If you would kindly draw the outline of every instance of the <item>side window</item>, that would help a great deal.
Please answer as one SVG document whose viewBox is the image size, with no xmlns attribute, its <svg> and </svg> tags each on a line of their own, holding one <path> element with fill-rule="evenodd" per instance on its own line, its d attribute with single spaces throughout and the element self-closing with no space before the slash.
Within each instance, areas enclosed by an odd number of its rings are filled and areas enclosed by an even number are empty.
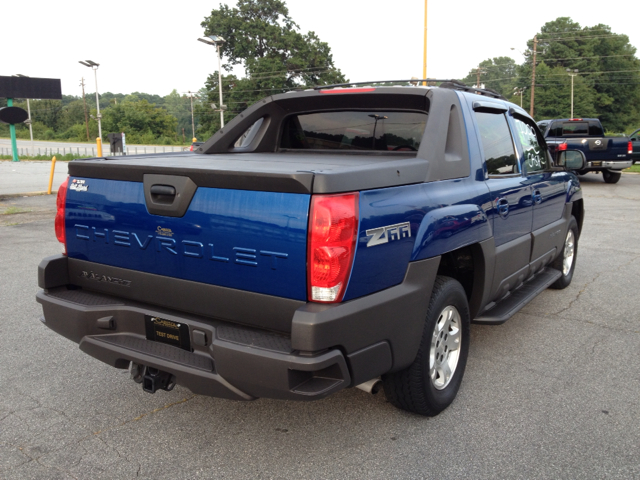
<svg viewBox="0 0 640 480">
<path fill-rule="evenodd" d="M 517 159 L 511 134 L 504 114 L 500 114 L 480 112 L 476 112 L 476 116 L 487 167 L 489 175 L 505 175 L 517 173 L 519 172 Z"/>
<path fill-rule="evenodd" d="M 524 164 L 526 173 L 532 173 L 546 170 L 549 166 L 549 160 L 545 152 L 542 148 L 536 134 L 535 128 L 531 125 L 515 117 L 514 121 L 519 141 L 523 148 L 525 160 Z"/>
<path fill-rule="evenodd" d="M 234 148 L 244 148 L 250 145 L 255 138 L 258 132 L 264 121 L 264 117 L 259 119 L 255 122 L 238 138 L 234 144 Z"/>
</svg>

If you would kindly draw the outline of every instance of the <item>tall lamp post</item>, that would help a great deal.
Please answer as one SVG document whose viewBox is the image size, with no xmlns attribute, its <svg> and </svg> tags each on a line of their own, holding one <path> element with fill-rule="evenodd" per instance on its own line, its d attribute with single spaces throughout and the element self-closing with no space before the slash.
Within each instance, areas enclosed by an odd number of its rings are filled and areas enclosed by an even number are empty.
<svg viewBox="0 0 640 480">
<path fill-rule="evenodd" d="M 388 118 L 387 116 L 383 116 L 376 114 L 369 114 L 368 116 L 372 118 L 374 118 L 375 121 L 374 126 L 372 140 L 372 150 L 375 150 L 375 135 L 377 124 L 379 120 L 384 120 Z"/>
<path fill-rule="evenodd" d="M 220 115 L 221 127 L 222 129 L 224 126 L 224 117 L 223 113 L 226 108 L 223 104 L 222 86 L 221 71 L 221 63 L 220 46 L 227 41 L 219 36 L 213 35 L 202 37 L 197 40 L 206 44 L 215 46 L 217 50 L 218 64 L 219 88 Z"/>
<path fill-rule="evenodd" d="M 567 67 L 566 71 L 567 71 L 569 76 L 571 76 L 571 111 L 570 118 L 573 118 L 574 104 L 574 77 L 578 75 L 579 70 L 577 69 L 568 69 Z"/>
<path fill-rule="evenodd" d="M 193 107 L 193 92 L 188 91 L 190 100 L 191 110 L 192 130 L 192 143 L 196 141 L 195 132 L 194 112 Z"/>
<path fill-rule="evenodd" d="M 90 60 L 80 61 L 78 62 L 84 65 L 94 70 L 96 90 L 96 94 L 97 116 L 99 133 L 99 137 L 102 142 L 101 120 L 101 117 L 99 105 L 98 85 L 97 78 L 97 71 L 99 64 L 94 62 Z"/>
<path fill-rule="evenodd" d="M 527 87 L 523 87 L 519 88 L 515 88 L 514 91 L 514 95 L 520 95 L 521 99 L 520 105 L 522 108 L 523 104 L 523 94 L 526 88 Z"/>
</svg>

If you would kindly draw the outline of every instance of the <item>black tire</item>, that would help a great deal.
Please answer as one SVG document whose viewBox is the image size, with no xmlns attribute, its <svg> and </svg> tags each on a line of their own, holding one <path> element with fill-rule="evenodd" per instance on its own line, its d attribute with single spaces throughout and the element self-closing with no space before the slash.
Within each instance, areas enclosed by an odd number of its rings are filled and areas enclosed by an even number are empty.
<svg viewBox="0 0 640 480">
<path fill-rule="evenodd" d="M 562 250 L 557 258 L 553 262 L 551 266 L 561 272 L 562 276 L 549 287 L 553 289 L 563 289 L 569 286 L 571 283 L 575 268 L 578 250 L 578 236 L 579 234 L 577 222 L 572 215 L 569 225 Z M 570 253 L 572 254 L 571 259 L 571 265 L 565 270 L 565 259 Z"/>
<path fill-rule="evenodd" d="M 453 401 L 460 387 L 467 361 L 470 338 L 470 319 L 468 303 L 464 289 L 458 281 L 448 277 L 438 276 L 435 282 L 430 301 L 418 354 L 412 364 L 405 369 L 382 377 L 385 394 L 390 403 L 401 409 L 426 416 L 435 416 L 449 406 Z M 450 363 L 457 351 L 457 360 L 449 380 L 435 373 L 436 380 L 432 380 L 430 375 L 431 353 L 438 357 L 442 352 L 446 352 L 446 362 Z M 447 348 L 457 341 L 458 348 Z M 440 327 L 444 324 L 446 328 L 436 330 L 436 325 Z M 455 322 L 447 320 L 449 313 Z M 437 363 L 434 357 L 434 365 L 441 365 L 445 362 Z M 458 328 L 448 328 L 453 325 Z"/>
<path fill-rule="evenodd" d="M 615 184 L 616 183 L 620 180 L 621 176 L 621 172 L 612 171 L 608 170 L 603 170 L 602 172 L 605 183 L 611 184 Z"/>
</svg>

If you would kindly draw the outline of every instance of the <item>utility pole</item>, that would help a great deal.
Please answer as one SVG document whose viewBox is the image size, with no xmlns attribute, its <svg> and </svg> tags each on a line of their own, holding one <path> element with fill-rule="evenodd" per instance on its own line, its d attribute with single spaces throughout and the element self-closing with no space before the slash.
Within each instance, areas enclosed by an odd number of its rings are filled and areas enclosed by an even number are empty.
<svg viewBox="0 0 640 480">
<path fill-rule="evenodd" d="M 571 69 L 566 69 L 566 70 L 571 78 L 571 103 L 570 118 L 573 118 L 574 114 L 573 115 L 574 109 L 574 77 L 578 74 L 579 70 L 574 68 L 573 72 Z"/>
<path fill-rule="evenodd" d="M 195 132 L 194 114 L 193 105 L 193 96 L 192 92 L 188 91 L 190 100 L 191 108 L 192 129 L 192 142 L 196 141 Z"/>
<path fill-rule="evenodd" d="M 82 77 L 81 81 L 82 93 L 84 108 L 85 123 L 86 129 L 87 141 L 90 141 L 90 137 L 88 125 L 88 116 L 86 103 L 84 86 L 85 86 L 84 82 L 84 78 Z"/>
<path fill-rule="evenodd" d="M 533 53 L 532 74 L 531 86 L 530 105 L 530 111 L 529 113 L 532 118 L 534 115 L 534 101 L 535 79 L 536 60 L 537 46 L 537 33 L 534 37 Z"/>
<path fill-rule="evenodd" d="M 485 74 L 487 73 L 485 69 L 478 66 L 476 69 L 477 81 L 476 86 L 479 90 L 481 88 L 480 83 L 480 76 L 481 74 Z"/>
</svg>

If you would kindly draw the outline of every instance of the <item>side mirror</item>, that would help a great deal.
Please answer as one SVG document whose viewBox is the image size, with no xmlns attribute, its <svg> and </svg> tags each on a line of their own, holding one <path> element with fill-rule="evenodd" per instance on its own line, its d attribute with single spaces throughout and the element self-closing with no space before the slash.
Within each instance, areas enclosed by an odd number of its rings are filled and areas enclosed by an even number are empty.
<svg viewBox="0 0 640 480">
<path fill-rule="evenodd" d="M 567 150 L 558 152 L 556 164 L 564 167 L 568 170 L 581 170 L 585 168 L 586 164 L 586 156 L 582 151 L 578 150 Z"/>
</svg>

